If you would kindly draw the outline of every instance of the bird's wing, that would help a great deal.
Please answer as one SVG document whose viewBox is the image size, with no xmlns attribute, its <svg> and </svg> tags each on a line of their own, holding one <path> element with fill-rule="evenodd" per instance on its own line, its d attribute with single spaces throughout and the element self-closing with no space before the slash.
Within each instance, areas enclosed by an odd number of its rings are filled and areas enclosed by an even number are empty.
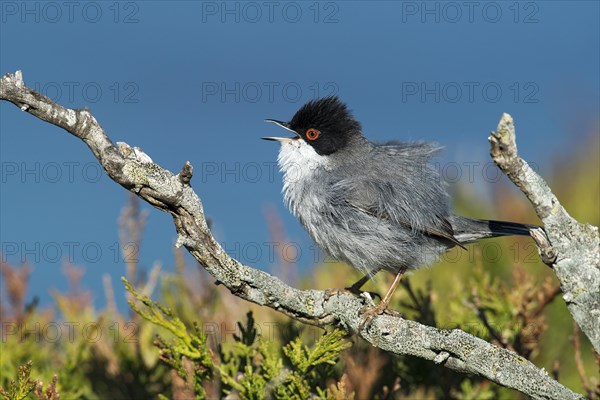
<svg viewBox="0 0 600 400">
<path fill-rule="evenodd" d="M 394 173 L 380 171 L 380 175 L 370 173 L 370 178 L 359 178 L 365 174 L 355 174 L 332 185 L 333 202 L 341 205 L 345 205 L 365 214 L 398 226 L 402 229 L 418 232 L 442 241 L 448 241 L 464 248 L 455 235 L 451 224 L 448 219 L 449 215 L 447 208 L 447 197 L 442 185 L 437 181 L 427 182 L 430 178 L 437 179 L 437 177 L 427 173 L 411 173 L 411 171 L 398 171 Z"/>
<path fill-rule="evenodd" d="M 422 226 L 415 228 L 409 219 L 399 218 L 397 217 L 393 218 L 386 212 L 384 208 L 377 207 L 372 204 L 370 206 L 366 205 L 349 198 L 345 200 L 349 206 L 378 219 L 387 221 L 401 226 L 405 229 L 411 230 L 415 230 L 430 236 L 441 239 L 445 239 L 460 247 L 465 248 L 454 235 L 454 230 L 446 217 L 442 216 L 438 216 L 438 226 Z"/>
<path fill-rule="evenodd" d="M 440 226 L 426 226 L 416 229 L 418 231 L 429 236 L 441 239 L 445 239 L 460 247 L 465 248 L 462 244 L 454 235 L 454 231 L 450 223 L 446 217 L 440 217 L 439 220 Z M 347 200 L 348 205 L 366 214 L 370 215 L 379 219 L 388 221 L 401 226 L 412 231 L 413 227 L 408 220 L 400 219 L 393 219 L 385 212 L 378 209 L 370 208 L 364 208 L 359 205 L 353 204 L 351 200 Z"/>
</svg>

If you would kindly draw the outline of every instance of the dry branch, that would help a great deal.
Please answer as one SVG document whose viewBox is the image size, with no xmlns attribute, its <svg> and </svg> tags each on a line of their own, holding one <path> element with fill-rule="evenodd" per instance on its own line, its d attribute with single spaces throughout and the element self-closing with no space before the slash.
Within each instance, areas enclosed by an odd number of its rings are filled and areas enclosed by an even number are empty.
<svg viewBox="0 0 600 400">
<path fill-rule="evenodd" d="M 491 146 L 491 155 L 496 164 L 502 169 L 513 183 L 518 186 L 531 202 L 535 211 L 544 224 L 544 232 L 535 232 L 533 236 L 536 241 L 542 258 L 554 271 L 560 283 L 563 297 L 573 318 L 589 339 L 596 351 L 600 354 L 600 241 L 597 227 L 580 223 L 572 218 L 562 206 L 545 181 L 523 160 L 518 156 L 514 123 L 512 117 L 505 113 L 500 120 L 497 131 L 492 133 L 489 139 Z"/>
</svg>

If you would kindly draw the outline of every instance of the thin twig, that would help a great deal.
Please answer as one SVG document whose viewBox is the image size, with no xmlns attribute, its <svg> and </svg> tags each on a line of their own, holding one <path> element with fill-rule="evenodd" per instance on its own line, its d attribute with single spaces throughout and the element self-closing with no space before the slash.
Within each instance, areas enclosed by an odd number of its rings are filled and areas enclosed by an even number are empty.
<svg viewBox="0 0 600 400">
<path fill-rule="evenodd" d="M 573 321 L 573 333 L 574 353 L 574 357 L 577 370 L 580 380 L 588 398 L 592 398 L 593 393 L 588 381 L 585 369 L 583 362 L 581 358 L 581 343 L 579 335 L 579 329 L 576 323 Z"/>
</svg>

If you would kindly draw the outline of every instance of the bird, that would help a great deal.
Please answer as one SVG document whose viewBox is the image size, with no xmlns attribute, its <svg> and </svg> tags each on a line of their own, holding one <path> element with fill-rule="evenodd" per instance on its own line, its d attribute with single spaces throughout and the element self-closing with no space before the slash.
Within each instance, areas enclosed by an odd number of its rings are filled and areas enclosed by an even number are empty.
<svg viewBox="0 0 600 400">
<path fill-rule="evenodd" d="M 387 310 L 393 294 L 405 273 L 433 264 L 449 249 L 486 238 L 514 235 L 529 235 L 534 225 L 465 217 L 453 213 L 447 187 L 437 170 L 431 165 L 430 160 L 440 152 L 441 147 L 435 143 L 422 141 L 412 142 L 393 141 L 378 143 L 368 140 L 363 134 L 361 125 L 345 103 L 335 95 L 309 101 L 300 108 L 288 122 L 272 119 L 264 120 L 292 132 L 292 137 L 263 137 L 262 139 L 279 142 L 280 146 L 277 161 L 283 177 L 283 197 L 287 206 L 318 246 L 334 259 L 347 263 L 365 275 L 345 290 L 360 294 L 360 288 L 380 271 L 388 271 L 396 276 L 379 305 L 364 308 L 362 326 Z"/>
</svg>

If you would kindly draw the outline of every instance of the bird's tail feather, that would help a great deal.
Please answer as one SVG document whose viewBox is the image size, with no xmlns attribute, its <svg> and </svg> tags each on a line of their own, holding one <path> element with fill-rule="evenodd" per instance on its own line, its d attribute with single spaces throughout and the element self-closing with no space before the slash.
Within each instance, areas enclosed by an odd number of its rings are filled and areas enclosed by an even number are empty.
<svg viewBox="0 0 600 400">
<path fill-rule="evenodd" d="M 502 236 L 529 236 L 532 230 L 538 228 L 538 226 L 511 222 L 491 220 L 484 220 L 455 216 L 451 222 L 455 234 L 453 235 L 462 243 L 467 243 L 481 239 Z"/>
</svg>

